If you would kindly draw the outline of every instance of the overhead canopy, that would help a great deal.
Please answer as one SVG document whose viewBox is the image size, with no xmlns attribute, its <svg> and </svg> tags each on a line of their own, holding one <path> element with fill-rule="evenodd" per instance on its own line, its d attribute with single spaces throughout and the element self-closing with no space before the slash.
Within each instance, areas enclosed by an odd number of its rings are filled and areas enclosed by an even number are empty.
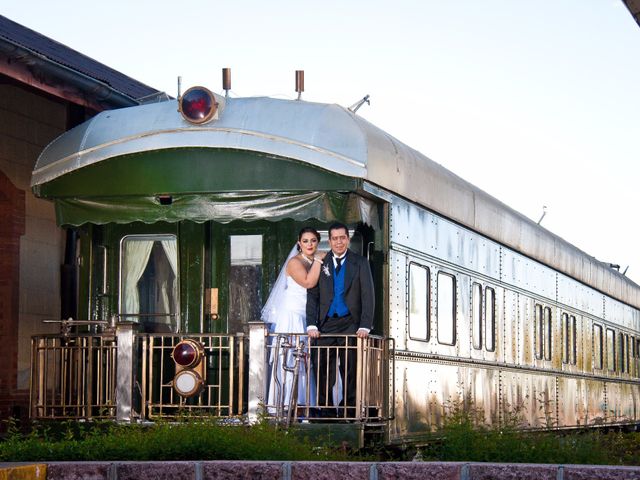
<svg viewBox="0 0 640 480">
<path fill-rule="evenodd" d="M 184 220 L 191 220 L 199 223 L 211 220 L 223 223 L 239 220 L 249 221 L 258 220 L 276 221 L 287 218 L 301 221 L 314 218 L 324 222 L 329 222 L 337 219 L 351 223 L 363 222 L 377 228 L 378 223 L 376 204 L 355 194 L 346 194 L 335 192 L 309 192 L 299 193 L 277 192 L 262 192 L 260 193 L 217 193 L 194 195 L 151 196 L 87 198 L 63 198 L 56 202 L 57 215 L 60 223 L 69 226 L 77 226 L 87 223 L 101 224 L 112 223 L 129 223 L 133 221 L 152 223 L 160 221 L 173 222 Z"/>
</svg>

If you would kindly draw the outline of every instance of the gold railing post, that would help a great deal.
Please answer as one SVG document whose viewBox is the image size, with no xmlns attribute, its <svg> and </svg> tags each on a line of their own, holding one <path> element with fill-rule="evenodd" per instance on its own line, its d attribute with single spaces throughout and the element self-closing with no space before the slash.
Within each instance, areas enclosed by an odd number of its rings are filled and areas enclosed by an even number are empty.
<svg viewBox="0 0 640 480">
<path fill-rule="evenodd" d="M 364 351 L 365 339 L 358 337 L 356 337 L 357 342 L 356 379 L 356 419 L 359 420 L 363 417 L 363 404 L 365 396 L 365 376 L 368 369 L 365 364 L 365 358 Z"/>
<path fill-rule="evenodd" d="M 236 336 L 236 340 L 238 343 L 238 356 L 237 354 L 238 362 L 238 388 L 237 409 L 233 413 L 237 414 L 241 414 L 243 410 L 244 379 L 244 335 L 245 334 L 241 333 Z"/>
<path fill-rule="evenodd" d="M 84 406 L 85 411 L 84 415 L 87 419 L 93 417 L 92 406 L 94 399 L 93 395 L 94 381 L 93 377 L 94 373 L 93 346 L 93 339 L 90 337 L 84 337 L 82 351 L 85 358 L 82 365 L 86 365 L 86 372 L 84 372 L 84 367 L 82 377 L 84 377 L 83 388 L 86 392 L 86 396 Z M 101 385 L 100 371 L 98 366 L 96 374 L 98 374 L 97 381 L 97 385 Z"/>
<path fill-rule="evenodd" d="M 249 421 L 253 422 L 257 421 L 260 408 L 260 403 L 266 403 L 265 392 L 266 369 L 265 364 L 266 357 L 265 350 L 267 336 L 266 323 L 261 322 L 249 322 L 249 369 L 248 373 L 249 379 L 248 396 L 249 394 L 248 413 L 248 417 Z"/>
<path fill-rule="evenodd" d="M 122 322 L 117 325 L 116 331 L 117 339 L 117 373 L 116 396 L 116 419 L 120 422 L 132 422 L 132 412 L 133 389 L 134 385 L 133 380 L 134 373 L 133 368 L 134 340 L 134 329 L 138 325 L 133 322 Z"/>
<path fill-rule="evenodd" d="M 148 397 L 148 363 L 151 360 L 147 357 L 149 350 L 149 338 L 145 335 L 142 339 L 142 350 L 141 354 L 142 358 L 142 368 L 141 391 L 141 418 L 146 419 L 147 417 L 147 402 L 151 400 Z"/>
<path fill-rule="evenodd" d="M 229 405 L 228 414 L 233 415 L 234 395 L 234 390 L 235 384 L 234 380 L 235 370 L 234 366 L 235 360 L 234 356 L 235 352 L 235 339 L 232 335 L 228 338 L 229 352 L 229 367 L 228 378 L 229 386 L 228 401 Z M 222 360 L 222 354 L 221 357 Z"/>
</svg>

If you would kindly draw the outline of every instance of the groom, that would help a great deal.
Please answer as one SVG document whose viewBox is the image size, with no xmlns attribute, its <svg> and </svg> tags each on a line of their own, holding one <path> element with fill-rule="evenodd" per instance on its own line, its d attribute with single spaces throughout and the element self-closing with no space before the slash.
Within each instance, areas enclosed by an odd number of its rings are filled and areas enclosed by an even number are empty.
<svg viewBox="0 0 640 480">
<path fill-rule="evenodd" d="M 318 381 L 318 407 L 333 406 L 333 386 L 336 381 L 336 361 L 338 360 L 342 382 L 346 381 L 345 404 L 347 417 L 355 417 L 356 389 L 356 362 L 355 339 L 350 338 L 348 344 L 351 348 L 345 351 L 345 338 L 332 335 L 356 334 L 360 338 L 367 338 L 373 325 L 374 307 L 374 286 L 368 260 L 348 249 L 350 241 L 347 227 L 340 223 L 334 223 L 329 228 L 329 242 L 331 251 L 325 256 L 318 284 L 314 287 L 308 290 L 306 311 L 308 336 L 315 340 L 316 348 L 312 348 L 312 360 Z M 331 417 L 330 409 L 322 409 L 323 416 Z"/>
</svg>

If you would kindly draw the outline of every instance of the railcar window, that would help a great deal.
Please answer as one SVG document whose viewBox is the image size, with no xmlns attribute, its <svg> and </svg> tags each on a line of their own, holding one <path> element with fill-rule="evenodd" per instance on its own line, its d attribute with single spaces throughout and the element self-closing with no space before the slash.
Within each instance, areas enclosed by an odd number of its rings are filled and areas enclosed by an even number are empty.
<svg viewBox="0 0 640 480">
<path fill-rule="evenodd" d="M 544 312 L 544 331 L 545 339 L 544 346 L 545 350 L 544 355 L 546 360 L 551 360 L 552 338 L 552 316 L 550 307 L 545 307 Z"/>
<path fill-rule="evenodd" d="M 603 335 L 602 326 L 598 325 L 593 325 L 593 342 L 594 364 L 594 368 L 599 369 L 603 369 Z"/>
<path fill-rule="evenodd" d="M 629 351 L 629 338 L 628 334 L 624 334 L 624 339 L 622 343 L 621 351 L 621 355 L 622 359 L 621 362 L 622 366 L 621 371 L 628 373 L 630 372 Z M 622 333 L 621 336 L 622 338 Z"/>
<path fill-rule="evenodd" d="M 177 240 L 175 235 L 156 235 L 152 236 L 132 235 L 123 238 L 121 244 L 120 313 L 121 319 L 140 323 L 146 333 L 165 333 L 178 331 L 178 320 L 177 311 L 178 267 Z"/>
<path fill-rule="evenodd" d="M 473 347 L 476 349 L 482 349 L 482 286 L 477 283 L 473 283 L 472 288 L 472 326 Z"/>
<path fill-rule="evenodd" d="M 569 363 L 570 341 L 570 328 L 569 315 L 566 313 L 562 313 L 562 326 L 563 348 L 563 363 Z"/>
<path fill-rule="evenodd" d="M 534 327 L 535 331 L 534 333 L 535 343 L 535 355 L 537 359 L 543 359 L 543 352 L 544 338 L 543 334 L 544 330 L 543 325 L 543 307 L 539 304 L 535 304 L 535 323 Z"/>
<path fill-rule="evenodd" d="M 627 373 L 631 373 L 631 348 L 629 340 L 629 336 L 625 333 L 625 351 L 626 353 L 625 357 L 626 367 L 626 371 Z"/>
<path fill-rule="evenodd" d="M 428 341 L 430 336 L 429 299 L 429 269 L 411 262 L 409 269 L 409 335 L 411 339 Z"/>
<path fill-rule="evenodd" d="M 625 372 L 625 358 L 626 348 L 625 350 L 624 334 L 620 333 L 622 334 L 619 334 L 619 350 L 618 348 L 619 354 L 619 371 L 623 373 Z"/>
<path fill-rule="evenodd" d="M 607 350 L 606 354 L 607 358 L 607 369 L 610 371 L 616 371 L 615 356 L 615 332 L 611 329 L 606 329 L 607 343 Z"/>
<path fill-rule="evenodd" d="M 563 362 L 569 364 L 576 364 L 576 317 L 563 312 L 562 317 L 563 352 Z"/>
<path fill-rule="evenodd" d="M 571 336 L 571 341 L 572 347 L 570 352 L 571 356 L 571 364 L 576 365 L 577 361 L 577 326 L 576 317 L 572 315 L 570 316 Z"/>
<path fill-rule="evenodd" d="M 229 304 L 228 315 L 230 332 L 247 332 L 246 323 L 260 318 L 261 303 L 262 267 L 263 253 L 262 246 L 263 240 L 261 235 L 229 235 L 230 250 L 229 289 Z"/>
<path fill-rule="evenodd" d="M 495 351 L 495 319 L 496 315 L 495 302 L 495 292 L 493 288 L 486 287 L 485 292 L 485 324 L 486 328 L 485 341 L 485 347 L 487 351 Z"/>
<path fill-rule="evenodd" d="M 439 271 L 437 279 L 437 330 L 438 342 L 442 344 L 455 345 L 455 323 L 456 299 L 455 278 L 451 275 Z"/>
</svg>

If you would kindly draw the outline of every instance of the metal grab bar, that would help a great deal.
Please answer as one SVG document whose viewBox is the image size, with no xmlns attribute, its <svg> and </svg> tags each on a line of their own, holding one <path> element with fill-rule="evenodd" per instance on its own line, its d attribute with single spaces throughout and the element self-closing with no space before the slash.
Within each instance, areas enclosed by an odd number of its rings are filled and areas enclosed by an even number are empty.
<svg viewBox="0 0 640 480">
<path fill-rule="evenodd" d="M 360 339 L 353 335 L 323 335 L 324 339 L 334 337 L 343 345 L 308 345 L 306 334 L 266 334 L 274 340 L 265 344 L 265 360 L 271 364 L 271 387 L 274 391 L 268 392 L 269 382 L 265 382 L 264 398 L 268 398 L 272 403 L 266 403 L 267 414 L 288 426 L 297 416 L 298 387 L 302 373 L 306 380 L 305 390 L 307 396 L 306 407 L 307 416 L 315 416 L 322 420 L 330 421 L 336 418 L 364 422 L 385 420 L 395 413 L 388 411 L 385 389 L 395 381 L 388 376 L 393 376 L 393 370 L 389 368 L 393 340 L 376 336 Z M 282 379 L 287 374 L 293 374 L 291 394 L 287 402 Z M 321 382 L 317 362 L 318 357 L 323 357 L 324 375 L 325 381 Z M 310 390 L 317 393 L 324 388 L 324 403 L 320 404 L 317 395 L 310 399 Z M 315 356 L 314 367 L 299 361 Z M 337 371 L 329 376 L 329 358 Z M 329 378 L 336 378 L 335 385 L 328 385 Z M 294 357 L 294 364 L 290 366 L 289 353 Z M 350 362 L 353 367 L 350 374 L 348 367 Z M 347 401 L 348 390 L 352 400 Z M 355 375 L 355 381 L 349 378 L 350 375 Z M 284 411 L 286 402 L 289 410 Z M 339 366 L 343 361 L 345 369 Z"/>
<path fill-rule="evenodd" d="M 276 420 L 280 422 L 284 421 L 285 426 L 289 426 L 294 418 L 298 400 L 298 389 L 300 366 L 300 360 L 306 358 L 305 345 L 299 341 L 292 344 L 290 336 L 279 334 L 275 339 L 275 345 L 272 352 L 272 364 L 271 373 L 276 391 L 275 400 L 275 406 Z M 289 398 L 287 404 L 287 408 L 285 413 L 285 387 L 281 379 L 286 377 L 287 373 L 292 374 L 292 379 Z M 288 364 L 290 350 L 294 361 L 292 366 Z"/>
</svg>

